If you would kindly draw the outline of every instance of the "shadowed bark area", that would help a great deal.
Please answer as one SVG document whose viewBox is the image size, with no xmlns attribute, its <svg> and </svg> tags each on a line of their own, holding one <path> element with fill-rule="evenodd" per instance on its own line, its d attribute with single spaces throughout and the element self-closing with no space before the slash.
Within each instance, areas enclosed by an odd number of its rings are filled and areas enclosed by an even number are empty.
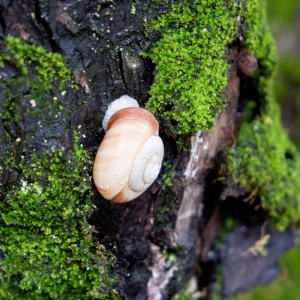
<svg viewBox="0 0 300 300">
<path fill-rule="evenodd" d="M 210 292 L 215 281 L 216 268 L 219 263 L 223 264 L 224 294 L 229 295 L 272 279 L 279 272 L 275 262 L 281 252 L 293 244 L 293 232 L 275 233 L 269 250 L 274 254 L 260 259 L 242 255 L 260 236 L 260 229 L 265 220 L 265 214 L 243 204 L 242 199 L 247 197 L 241 191 L 234 189 L 225 181 L 218 181 L 224 159 L 222 151 L 231 146 L 239 126 L 241 116 L 240 107 L 245 93 L 255 93 L 249 75 L 259 67 L 255 59 L 243 49 L 239 41 L 241 34 L 232 42 L 226 55 L 229 64 L 228 83 L 225 92 L 228 105 L 217 118 L 214 129 L 209 132 L 199 132 L 184 139 L 184 147 L 178 146 L 165 121 L 160 123 L 160 134 L 164 142 L 167 160 L 172 164 L 175 171 L 172 187 L 165 187 L 162 174 L 149 189 L 136 200 L 122 205 L 109 202 L 102 198 L 93 185 L 93 196 L 91 200 L 96 206 L 89 221 L 98 230 L 94 237 L 112 251 L 118 259 L 113 273 L 119 276 L 118 288 L 125 299 L 170 299 L 190 282 L 197 282 L 193 292 L 206 288 Z M 148 92 L 153 80 L 155 67 L 150 60 L 140 55 L 141 51 L 146 51 L 156 37 L 149 39 L 143 22 L 149 19 L 151 0 L 147 6 L 138 1 L 87 1 L 65 1 L 12 0 L 0 2 L 0 36 L 14 35 L 29 43 L 40 45 L 53 52 L 61 53 L 65 61 L 72 71 L 75 81 L 81 88 L 62 94 L 54 84 L 51 92 L 52 96 L 59 95 L 61 103 L 68 113 L 56 117 L 49 115 L 52 120 L 44 127 L 31 127 L 34 120 L 25 116 L 23 103 L 16 104 L 19 121 L 9 122 L 0 128 L 0 139 L 8 146 L 19 137 L 23 140 L 32 135 L 26 145 L 28 151 L 42 152 L 54 145 L 70 149 L 72 144 L 70 137 L 74 128 L 79 132 L 81 141 L 93 160 L 104 133 L 101 122 L 108 104 L 122 95 L 127 94 L 136 99 L 142 107 L 148 98 Z M 228 235 L 220 251 L 212 245 L 223 227 L 223 223 L 227 215 L 232 215 L 240 224 Z M 9 189 L 18 175 L 6 168 L 2 174 L 2 185 Z M 0 72 L 1 78 L 13 78 L 20 73 L 16 66 L 7 64 Z M 250 279 L 243 276 L 254 262 L 257 267 Z M 237 268 L 242 274 L 231 279 Z M 233 257 L 229 249 L 233 249 L 239 254 Z M 264 279 L 258 270 L 266 270 Z M 22 156 L 21 149 L 15 155 Z M 166 165 L 160 174 L 167 171 Z M 286 241 L 281 247 L 281 240 Z"/>
</svg>

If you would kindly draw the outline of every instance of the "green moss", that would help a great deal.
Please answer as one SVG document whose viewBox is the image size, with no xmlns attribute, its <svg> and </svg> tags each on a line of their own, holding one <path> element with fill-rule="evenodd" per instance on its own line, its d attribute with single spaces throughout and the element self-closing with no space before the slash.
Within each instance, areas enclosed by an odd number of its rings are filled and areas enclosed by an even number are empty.
<svg viewBox="0 0 300 300">
<path fill-rule="evenodd" d="M 178 196 L 178 189 L 177 185 L 181 186 L 177 177 L 176 179 L 176 172 L 175 167 L 171 160 L 163 162 L 162 175 L 162 186 L 160 190 L 159 195 L 164 195 L 164 201 L 155 215 L 155 220 L 157 224 L 168 224 L 171 226 L 172 222 L 169 219 L 173 217 L 175 208 L 173 207 L 177 200 Z"/>
<path fill-rule="evenodd" d="M 263 71 L 265 76 L 270 76 L 274 71 L 276 56 L 274 43 L 267 24 L 265 2 L 259 0 L 243 1 L 245 0 L 225 1 L 210 0 L 202 1 L 198 0 L 186 1 L 176 1 L 165 8 L 158 18 L 150 23 L 150 28 L 161 34 L 161 38 L 151 46 L 150 50 L 146 55 L 150 57 L 156 66 L 156 72 L 153 84 L 150 90 L 150 98 L 146 105 L 149 110 L 166 120 L 170 120 L 178 134 L 188 134 L 200 130 L 205 130 L 213 128 L 215 117 L 227 103 L 224 97 L 224 89 L 227 83 L 227 72 L 229 66 L 226 62 L 226 48 L 236 40 L 238 32 L 238 19 L 241 20 L 244 39 L 244 47 L 256 57 Z"/>
<path fill-rule="evenodd" d="M 193 1 L 184 0 L 172 5 L 151 24 L 152 28 L 161 34 L 161 39 L 154 43 L 147 55 L 152 59 L 156 66 L 156 75 L 150 90 L 150 98 L 146 106 L 150 110 L 165 119 L 170 120 L 178 134 L 189 134 L 198 130 L 209 129 L 213 127 L 215 116 L 219 113 L 226 103 L 224 96 L 224 89 L 226 85 L 228 66 L 225 56 L 227 46 L 232 43 L 237 34 L 237 18 L 240 8 L 240 1 L 197 0 Z"/>
<path fill-rule="evenodd" d="M 62 95 L 65 91 L 54 96 L 57 82 L 61 89 L 70 78 L 70 71 L 66 68 L 60 55 L 51 53 L 40 47 L 22 43 L 18 38 L 8 37 L 1 43 L 4 50 L 0 55 L 2 67 L 6 64 L 15 65 L 21 70 L 12 78 L 3 78 L 0 87 L 0 118 L 3 125 L 0 129 L 1 146 L 0 167 L 3 183 L 0 188 L 0 299 L 114 299 L 118 298 L 113 289 L 114 279 L 109 277 L 109 269 L 113 262 L 113 257 L 103 246 L 92 239 L 94 228 L 88 224 L 87 220 L 92 209 L 91 198 L 90 158 L 82 148 L 76 135 L 69 132 L 70 128 L 66 124 L 69 114 L 68 108 L 63 106 Z M 75 137 L 73 149 L 67 152 L 55 147 L 50 150 L 46 138 L 70 138 Z"/>
<path fill-rule="evenodd" d="M 272 36 L 270 30 L 268 23 L 266 9 L 266 4 L 265 0 L 251 0 L 244 2 L 244 7 L 241 15 L 244 20 L 245 30 L 244 35 L 244 46 L 257 60 L 259 64 L 260 71 L 260 76 L 269 77 L 274 75 L 277 60 L 275 44 Z"/>
<path fill-rule="evenodd" d="M 33 70 L 37 73 L 39 80 L 39 84 L 45 89 L 50 89 L 52 81 L 56 80 L 59 84 L 60 89 L 64 87 L 65 83 L 71 79 L 71 75 L 70 70 L 66 67 L 61 55 L 57 53 L 53 53 L 48 51 L 42 47 L 24 43 L 21 39 L 9 35 L 1 42 L 5 49 L 0 55 L 0 67 L 3 67 L 5 62 L 10 61 L 14 61 L 16 65 L 20 68 L 23 75 L 29 75 Z"/>
<path fill-rule="evenodd" d="M 163 163 L 163 173 L 162 178 L 163 182 L 162 191 L 166 191 L 165 190 L 173 185 L 174 177 L 175 179 L 176 172 L 173 165 L 167 161 Z"/>
<path fill-rule="evenodd" d="M 292 222 L 299 223 L 300 219 L 300 156 L 296 149 L 287 136 L 281 124 L 279 108 L 272 92 L 272 86 L 275 67 L 275 55 L 274 44 L 268 31 L 265 12 L 260 10 L 264 1 L 259 0 L 247 1 L 246 8 L 248 15 L 244 16 L 248 34 L 245 34 L 245 43 L 253 54 L 257 56 L 260 68 L 253 78 L 256 84 L 260 100 L 259 114 L 251 118 L 246 118 L 242 124 L 238 134 L 235 147 L 228 152 L 228 174 L 232 176 L 233 180 L 238 187 L 250 192 L 252 196 L 260 196 L 262 207 L 268 211 L 271 219 L 279 230 L 283 230 Z M 253 102 L 258 104 L 257 99 L 248 99 L 247 104 L 253 106 Z"/>
<path fill-rule="evenodd" d="M 88 158 L 84 150 L 75 144 L 74 154 L 62 152 L 56 149 L 37 155 L 33 155 L 30 162 L 22 160 L 16 168 L 22 172 L 14 187 L 9 189 L 0 203 L 1 212 L 0 225 L 0 243 L 4 256 L 0 263 L 0 275 L 1 281 L 0 298 L 9 299 L 115 299 L 111 280 L 108 276 L 108 270 L 111 263 L 111 257 L 101 245 L 96 246 L 92 240 L 93 228 L 86 222 L 92 207 L 90 202 L 91 190 L 90 165 L 87 164 Z M 12 160 L 8 165 L 12 169 Z"/>
<path fill-rule="evenodd" d="M 152 21 L 151 28 L 160 33 L 161 38 L 153 44 L 150 50 L 147 54 L 156 65 L 156 72 L 153 84 L 150 90 L 150 98 L 146 107 L 157 115 L 171 122 L 178 134 L 188 134 L 193 132 L 212 128 L 216 116 L 226 104 L 224 97 L 224 88 L 227 82 L 228 65 L 225 60 L 226 49 L 235 39 L 237 35 L 237 18 L 242 23 L 240 28 L 243 32 L 242 46 L 248 50 L 257 60 L 259 68 L 252 79 L 259 95 L 259 108 L 257 99 L 247 99 L 249 115 L 242 125 L 237 138 L 236 147 L 231 150 L 228 155 L 229 160 L 228 171 L 234 179 L 235 184 L 249 192 L 256 191 L 262 202 L 263 207 L 268 210 L 272 219 L 279 229 L 284 229 L 291 221 L 299 222 L 299 207 L 300 175 L 298 171 L 299 167 L 299 155 L 294 146 L 289 140 L 281 125 L 279 109 L 272 94 L 272 82 L 276 69 L 276 56 L 275 45 L 271 35 L 266 16 L 265 0 L 235 1 L 196 1 L 176 1 L 166 7 L 156 20 Z M 251 119 L 254 111 L 260 110 L 259 115 Z"/>
<path fill-rule="evenodd" d="M 229 162 L 228 169 L 238 186 L 250 192 L 256 190 L 261 200 L 263 208 L 269 211 L 270 216 L 277 228 L 283 230 L 292 222 L 300 222 L 300 158 L 294 145 L 290 142 L 279 121 L 278 112 L 272 114 L 258 117 L 250 123 L 244 123 L 241 128 L 238 135 L 236 146 L 229 151 Z"/>
</svg>

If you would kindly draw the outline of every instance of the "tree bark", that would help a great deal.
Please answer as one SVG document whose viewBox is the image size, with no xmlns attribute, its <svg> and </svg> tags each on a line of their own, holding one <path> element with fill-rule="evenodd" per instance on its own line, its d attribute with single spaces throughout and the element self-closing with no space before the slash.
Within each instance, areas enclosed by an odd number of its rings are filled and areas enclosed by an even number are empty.
<svg viewBox="0 0 300 300">
<path fill-rule="evenodd" d="M 217 264 L 222 263 L 224 280 L 223 293 L 229 295 L 274 278 L 278 271 L 275 266 L 279 254 L 293 244 L 293 232 L 275 233 L 271 238 L 277 246 L 279 241 L 284 240 L 285 246 L 273 251 L 272 257 L 243 257 L 242 252 L 260 238 L 260 226 L 265 220 L 265 215 L 240 202 L 240 191 L 226 191 L 231 197 L 231 201 L 224 201 L 224 186 L 217 181 L 223 156 L 222 152 L 232 145 L 241 120 L 238 108 L 241 86 L 241 77 L 258 67 L 237 43 L 232 43 L 226 58 L 230 66 L 226 91 L 227 106 L 217 118 L 213 131 L 198 132 L 184 139 L 184 148 L 177 146 L 175 137 L 169 133 L 167 125 L 161 124 L 160 132 L 166 148 L 166 154 L 173 163 L 175 174 L 172 187 L 163 188 L 163 179 L 161 175 L 147 191 L 136 200 L 120 205 L 103 200 L 93 185 L 93 196 L 91 200 L 96 206 L 89 221 L 97 230 L 95 238 L 113 252 L 118 260 L 113 273 L 118 275 L 118 288 L 125 299 L 170 299 L 183 288 L 188 286 L 194 294 L 206 288 L 209 295 L 214 286 Z M 139 1 L 91 1 L 87 0 L 77 1 L 69 0 L 65 1 L 12 0 L 0 2 L 0 36 L 15 35 L 25 42 L 40 45 L 52 52 L 60 52 L 72 72 L 80 89 L 70 90 L 63 96 L 54 84 L 51 94 L 60 96 L 61 103 L 68 112 L 67 116 L 61 115 L 45 127 L 30 127 L 31 120 L 25 118 L 23 103 L 16 104 L 19 121 L 9 123 L 8 127 L 1 126 L 0 138 L 8 145 L 18 138 L 25 139 L 29 135 L 33 137 L 27 145 L 28 151 L 42 152 L 55 145 L 72 150 L 72 129 L 78 130 L 82 144 L 93 160 L 104 133 L 100 123 L 109 103 L 122 95 L 127 94 L 136 99 L 142 107 L 148 98 L 148 92 L 153 80 L 155 67 L 149 58 L 142 57 L 140 53 L 147 50 L 152 42 L 145 31 L 143 19 L 149 18 L 146 6 Z M 222 250 L 216 251 L 213 244 L 222 227 L 226 213 L 230 209 L 240 222 L 224 243 Z M 19 75 L 19 69 L 13 65 L 6 65 L 0 72 L 1 77 L 12 78 Z M 263 279 L 261 274 L 247 274 L 246 269 L 252 262 L 269 270 Z M 2 185 L 7 186 L 15 180 L 16 174 L 7 168 L 2 175 Z M 241 245 L 234 260 L 226 251 L 237 242 Z M 239 278 L 232 279 L 231 269 L 243 265 Z M 250 220 L 241 218 L 247 214 L 255 217 Z M 17 151 L 16 157 L 23 155 Z M 12 139 L 7 140 L 7 133 Z"/>
</svg>

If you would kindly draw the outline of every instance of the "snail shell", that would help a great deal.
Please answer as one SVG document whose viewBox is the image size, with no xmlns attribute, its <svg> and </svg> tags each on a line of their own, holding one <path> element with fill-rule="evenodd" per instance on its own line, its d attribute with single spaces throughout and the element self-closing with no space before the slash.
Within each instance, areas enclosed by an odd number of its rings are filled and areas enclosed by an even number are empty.
<svg viewBox="0 0 300 300">
<path fill-rule="evenodd" d="M 161 139 L 158 135 L 159 125 L 157 121 L 151 113 L 145 109 L 138 107 L 138 103 L 132 98 L 125 95 L 111 103 L 103 120 L 103 126 L 106 131 L 104 138 L 98 150 L 95 160 L 93 170 L 93 176 L 96 187 L 103 197 L 114 202 L 125 202 L 133 200 L 145 191 L 154 181 L 157 177 L 160 171 L 164 152 L 164 147 Z"/>
</svg>

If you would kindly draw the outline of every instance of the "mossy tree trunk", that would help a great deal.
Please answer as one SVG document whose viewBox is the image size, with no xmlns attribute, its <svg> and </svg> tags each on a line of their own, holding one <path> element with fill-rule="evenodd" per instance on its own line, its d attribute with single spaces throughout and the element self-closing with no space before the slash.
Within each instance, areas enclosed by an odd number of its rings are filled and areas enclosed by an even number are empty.
<svg viewBox="0 0 300 300">
<path fill-rule="evenodd" d="M 177 124 L 156 111 L 160 124 L 160 133 L 166 148 L 165 162 L 160 176 L 148 190 L 136 200 L 125 204 L 116 204 L 103 200 L 91 182 L 89 199 L 95 206 L 88 221 L 97 230 L 93 234 L 94 242 L 102 244 L 116 256 L 116 263 L 111 273 L 118 276 L 116 287 L 125 299 L 169 299 L 182 289 L 188 286 L 191 294 L 206 290 L 208 295 L 218 288 L 218 265 L 223 265 L 223 293 L 228 295 L 274 278 L 278 271 L 275 267 L 276 261 L 281 252 L 293 244 L 293 234 L 291 230 L 281 233 L 274 231 L 267 226 L 261 235 L 261 227 L 269 218 L 265 210 L 255 208 L 261 201 L 256 198 L 255 189 L 239 188 L 226 170 L 226 151 L 236 143 L 236 136 L 245 113 L 246 99 L 256 101 L 255 115 L 265 106 L 265 100 L 260 93 L 259 80 L 251 75 L 268 73 L 262 57 L 247 48 L 261 47 L 245 43 L 245 35 L 250 36 L 252 30 L 245 20 L 248 14 L 257 13 L 255 9 L 264 9 L 260 1 L 248 1 L 253 4 L 253 11 L 241 10 L 244 14 L 234 14 L 235 34 L 231 36 L 221 56 L 225 64 L 227 83 L 222 92 L 226 101 L 218 107 L 213 128 L 182 135 L 174 130 Z M 149 97 L 149 91 L 157 72 L 153 57 L 142 56 L 141 52 L 147 52 L 163 33 L 149 30 L 150 21 L 165 13 L 170 1 L 147 1 L 93 1 L 62 1 L 12 0 L 0 2 L 0 31 L 3 43 L 0 50 L 5 53 L 9 47 L 6 37 L 10 35 L 21 38 L 23 43 L 41 46 L 48 51 L 61 54 L 76 83 L 64 83 L 58 74 L 48 89 L 49 81 L 54 79 L 46 77 L 56 59 L 43 63 L 38 61 L 39 54 L 22 49 L 12 49 L 13 55 L 5 58 L 0 72 L 1 118 L 0 139 L 0 152 L 3 158 L 1 191 L 3 199 L 13 190 L 19 188 L 26 172 L 14 166 L 22 162 L 21 167 L 31 166 L 30 162 L 34 153 L 38 156 L 54 147 L 70 153 L 74 152 L 74 135 L 79 135 L 80 142 L 92 161 L 104 133 L 101 122 L 108 104 L 122 95 L 129 94 L 144 107 Z M 257 241 L 267 237 L 271 233 L 271 238 L 257 252 L 265 250 L 273 254 L 266 257 L 258 255 L 244 255 Z M 222 241 L 223 247 L 217 247 L 215 241 L 224 227 L 229 233 L 227 239 Z M 211 14 L 218 22 L 215 1 L 209 1 L 206 17 Z M 34 79 L 34 65 L 40 65 L 37 77 L 43 78 L 47 91 L 41 87 L 43 81 Z M 22 70 L 22 57 L 29 61 L 27 77 Z M 199 1 L 191 1 L 191 10 L 200 7 Z M 15 80 L 26 76 L 26 82 Z M 227 1 L 219 1 L 227 9 Z M 58 64 L 53 67 L 56 71 L 62 66 Z M 237 1 L 241 7 L 246 4 L 242 1 Z M 253 272 L 249 272 L 249 266 L 254 266 Z M 247 197 L 252 204 L 243 202 Z M 201 56 L 198 62 L 201 68 Z M 15 84 L 8 85 L 9 80 Z"/>
</svg>

